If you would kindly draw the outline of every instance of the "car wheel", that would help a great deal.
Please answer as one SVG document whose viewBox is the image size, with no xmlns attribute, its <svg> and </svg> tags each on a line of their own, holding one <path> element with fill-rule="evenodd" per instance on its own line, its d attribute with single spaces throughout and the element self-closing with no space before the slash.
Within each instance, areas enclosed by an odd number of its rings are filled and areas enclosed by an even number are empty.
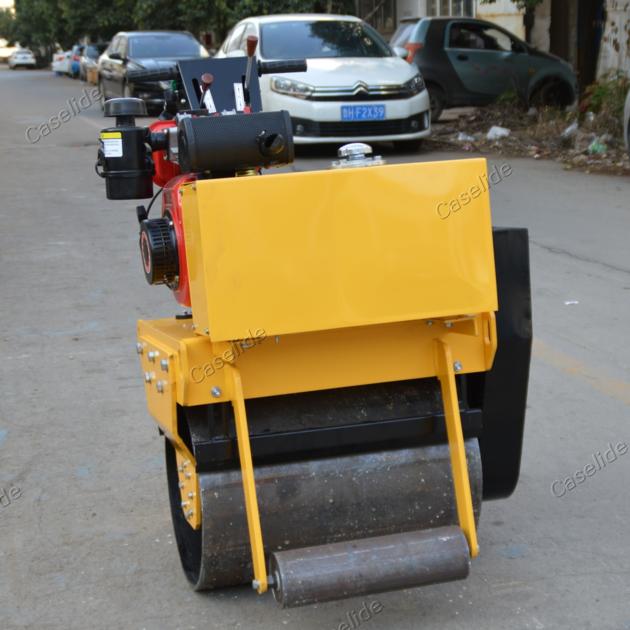
<svg viewBox="0 0 630 630">
<path fill-rule="evenodd" d="M 422 145 L 422 139 L 413 139 L 415 140 L 394 141 L 393 144 L 395 150 L 407 153 L 419 151 Z"/>
<path fill-rule="evenodd" d="M 438 85 L 429 85 L 427 88 L 429 93 L 431 117 L 431 122 L 437 122 L 441 115 L 445 106 L 445 97 L 444 92 Z"/>
<path fill-rule="evenodd" d="M 537 107 L 564 107 L 570 105 L 573 100 L 572 90 L 563 82 L 556 80 L 552 80 L 545 83 L 541 86 L 535 89 L 530 100 L 530 105 Z"/>
</svg>

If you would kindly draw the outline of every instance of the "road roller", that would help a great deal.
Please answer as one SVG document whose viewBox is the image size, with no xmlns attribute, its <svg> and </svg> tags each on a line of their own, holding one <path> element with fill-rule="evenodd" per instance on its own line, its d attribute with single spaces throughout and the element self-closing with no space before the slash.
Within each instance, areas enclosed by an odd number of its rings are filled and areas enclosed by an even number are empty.
<svg viewBox="0 0 630 630">
<path fill-rule="evenodd" d="M 184 573 L 196 591 L 249 583 L 260 595 L 270 590 L 281 608 L 298 606 L 467 578 L 479 548 L 477 529 L 482 501 L 510 496 L 518 480 L 525 413 L 532 330 L 527 231 L 515 228 L 492 228 L 485 159 L 389 164 L 361 142 L 344 145 L 328 169 L 305 172 L 289 168 L 294 158 L 292 121 L 287 111 L 262 112 L 260 82 L 268 75 L 305 71 L 305 60 L 262 62 L 255 58 L 256 38 L 249 38 L 247 57 L 180 61 L 175 69 L 128 72 L 135 85 L 161 80 L 166 85 L 163 114 L 147 128 L 136 123 L 147 111 L 141 99 L 117 98 L 105 103 L 105 115 L 116 119 L 100 133 L 96 172 L 104 178 L 108 199 L 152 200 L 136 207 L 142 268 L 149 284 L 167 286 L 180 307 L 172 318 L 138 321 L 137 344 L 148 409 L 164 437 L 167 484 L 175 536 Z M 161 195 L 161 213 L 150 210 Z"/>
</svg>

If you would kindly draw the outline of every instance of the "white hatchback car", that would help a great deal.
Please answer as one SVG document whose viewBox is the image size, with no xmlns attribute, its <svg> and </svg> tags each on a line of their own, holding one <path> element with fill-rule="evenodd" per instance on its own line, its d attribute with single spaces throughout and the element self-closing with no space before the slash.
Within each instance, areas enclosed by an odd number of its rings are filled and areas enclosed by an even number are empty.
<svg viewBox="0 0 630 630">
<path fill-rule="evenodd" d="M 36 60 L 32 52 L 27 49 L 17 49 L 9 58 L 8 63 L 9 69 L 15 69 L 19 67 L 28 68 L 36 68 Z"/>
<path fill-rule="evenodd" d="M 329 142 L 342 143 L 354 141 L 393 141 L 397 144 L 413 146 L 430 134 L 430 106 L 428 93 L 416 66 L 407 63 L 395 53 L 374 29 L 356 17 L 318 14 L 297 14 L 254 17 L 238 22 L 228 36 L 216 57 L 245 56 L 247 36 L 256 35 L 259 41 L 257 57 L 265 61 L 307 58 L 307 72 L 264 76 L 260 79 L 263 108 L 268 111 L 287 110 L 292 117 L 295 142 L 301 144 Z"/>
</svg>

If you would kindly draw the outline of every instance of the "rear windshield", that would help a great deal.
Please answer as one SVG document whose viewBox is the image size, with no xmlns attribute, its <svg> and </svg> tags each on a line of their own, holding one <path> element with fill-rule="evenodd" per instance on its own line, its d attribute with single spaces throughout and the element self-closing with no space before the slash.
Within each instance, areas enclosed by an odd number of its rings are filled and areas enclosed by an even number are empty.
<svg viewBox="0 0 630 630">
<path fill-rule="evenodd" d="M 98 58 L 105 50 L 107 48 L 107 44 L 103 44 L 101 45 L 88 45 L 85 51 L 86 56 L 94 59 Z"/>
<path fill-rule="evenodd" d="M 281 60 L 301 58 L 368 57 L 392 57 L 391 50 L 378 33 L 370 26 L 360 22 L 335 20 L 307 21 L 303 20 L 261 24 L 261 50 L 263 58 Z"/>
<path fill-rule="evenodd" d="M 407 22 L 405 23 L 401 23 L 390 40 L 390 46 L 404 47 L 408 42 L 415 27 L 418 22 Z"/>
<path fill-rule="evenodd" d="M 130 38 L 130 46 L 129 57 L 142 58 L 162 58 L 185 57 L 197 57 L 201 56 L 200 44 L 191 36 L 182 34 L 155 34 L 155 35 L 136 37 Z"/>
</svg>

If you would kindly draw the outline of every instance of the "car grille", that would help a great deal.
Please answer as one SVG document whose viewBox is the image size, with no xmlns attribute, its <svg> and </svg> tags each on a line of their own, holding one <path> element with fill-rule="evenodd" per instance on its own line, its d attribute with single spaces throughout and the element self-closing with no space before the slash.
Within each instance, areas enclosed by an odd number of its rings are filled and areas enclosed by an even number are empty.
<svg viewBox="0 0 630 630">
<path fill-rule="evenodd" d="M 294 135 L 298 137 L 343 137 L 389 135 L 394 135 L 421 132 L 428 127 L 428 117 L 425 112 L 405 119 L 379 120 L 381 121 L 320 122 L 299 118 L 292 118 Z"/>
<path fill-rule="evenodd" d="M 321 101 L 364 101 L 404 99 L 414 96 L 417 92 L 413 92 L 408 88 L 403 85 L 368 85 L 362 82 L 357 82 L 354 86 L 348 87 L 316 87 L 308 100 Z"/>
</svg>

